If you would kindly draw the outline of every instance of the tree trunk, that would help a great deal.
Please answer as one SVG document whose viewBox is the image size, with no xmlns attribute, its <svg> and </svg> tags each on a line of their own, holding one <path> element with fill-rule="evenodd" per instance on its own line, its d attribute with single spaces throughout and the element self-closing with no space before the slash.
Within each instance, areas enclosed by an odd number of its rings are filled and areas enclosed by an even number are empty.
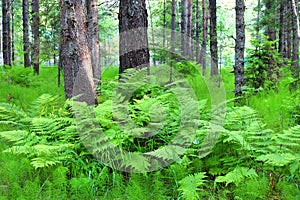
<svg viewBox="0 0 300 200">
<path fill-rule="evenodd" d="M 235 96 L 241 96 L 242 94 L 242 87 L 244 83 L 244 59 L 245 39 L 245 28 L 244 17 L 245 7 L 244 0 L 236 0 L 236 34 L 235 55 L 235 64 L 234 68 L 235 82 Z"/>
<path fill-rule="evenodd" d="M 11 35 L 10 26 L 10 0 L 3 0 L 2 3 L 2 17 L 3 23 L 2 21 L 3 28 L 2 32 L 3 36 L 3 57 L 4 65 L 12 66 L 11 57 L 11 38 L 10 33 Z"/>
<path fill-rule="evenodd" d="M 286 39 L 285 51 L 286 53 L 285 58 L 290 59 L 291 59 L 291 42 L 292 24 L 293 18 L 292 20 L 293 12 L 291 2 L 290 0 L 287 0 L 286 5 L 287 3 L 286 14 L 286 21 L 285 19 L 286 26 L 286 28 L 287 26 L 285 35 Z"/>
<path fill-rule="evenodd" d="M 29 33 L 29 9 L 28 0 L 23 0 L 23 42 L 24 60 L 24 67 L 29 67 L 31 65 L 30 60 L 30 50 Z"/>
<path fill-rule="evenodd" d="M 284 56 L 284 38 L 285 30 L 286 26 L 285 28 L 284 15 L 285 15 L 284 10 L 285 4 L 284 0 L 280 0 L 280 4 L 279 17 L 280 30 L 279 31 L 279 46 L 278 50 L 281 55 Z"/>
<path fill-rule="evenodd" d="M 120 67 L 119 72 L 122 73 L 129 68 L 133 68 L 140 69 L 144 67 L 149 67 L 149 61 L 150 59 L 148 43 L 148 35 L 147 30 L 148 26 L 146 5 L 145 0 L 138 0 L 134 1 L 130 0 L 121 0 L 119 8 L 119 25 L 120 41 L 119 45 Z"/>
<path fill-rule="evenodd" d="M 299 19 L 298 12 L 299 14 L 298 3 L 300 1 L 296 0 L 292 0 L 293 12 L 293 46 L 292 63 L 294 73 L 293 74 L 295 78 L 299 78 Z"/>
<path fill-rule="evenodd" d="M 94 89 L 94 85 L 92 64 L 91 55 L 88 44 L 88 37 L 87 16 L 85 8 L 85 4 L 84 0 L 79 0 L 69 1 L 61 0 L 60 3 L 61 11 L 60 15 L 61 23 L 60 58 L 60 65 L 64 70 L 64 87 L 67 100 L 68 99 L 81 94 L 81 96 L 75 100 L 85 102 L 90 105 L 97 103 Z"/>
<path fill-rule="evenodd" d="M 171 59 L 170 66 L 170 76 L 169 81 L 172 82 L 173 76 L 173 56 L 175 49 L 175 35 L 176 23 L 175 19 L 176 21 L 176 0 L 172 0 L 172 6 L 171 23 L 171 56 L 170 61 Z"/>
<path fill-rule="evenodd" d="M 267 0 L 266 4 L 267 20 L 268 18 L 267 31 L 268 39 L 271 41 L 275 41 L 276 39 L 276 30 L 275 28 L 276 24 L 276 20 L 275 15 L 276 17 L 276 11 L 273 7 L 275 6 L 271 3 L 274 3 L 274 0 Z"/>
<path fill-rule="evenodd" d="M 200 18 L 199 20 L 199 0 L 196 0 L 196 48 L 195 46 L 196 50 L 196 60 L 197 64 L 200 64 L 200 60 L 199 53 L 200 53 L 199 46 L 199 38 L 200 40 L 199 35 L 200 31 L 199 22 Z"/>
<path fill-rule="evenodd" d="M 214 76 L 218 74 L 218 49 L 217 30 L 217 17 L 216 12 L 217 14 L 216 4 L 216 0 L 211 0 L 209 5 L 210 9 L 210 42 L 211 60 L 211 76 Z"/>
<path fill-rule="evenodd" d="M 193 60 L 192 42 L 192 23 L 193 11 L 192 6 L 193 2 L 192 0 L 188 0 L 188 15 L 187 32 L 187 44 L 186 46 L 188 55 L 190 60 Z"/>
<path fill-rule="evenodd" d="M 100 58 L 99 34 L 98 23 L 98 1 L 96 0 L 86 0 L 87 13 L 88 21 L 88 40 L 89 48 L 91 55 L 91 59 L 93 72 L 93 76 L 95 84 L 95 86 L 98 86 L 100 82 L 101 77 Z"/>
<path fill-rule="evenodd" d="M 182 4 L 181 23 L 181 42 L 182 56 L 186 56 L 187 54 L 187 42 L 188 24 L 188 0 L 182 0 Z"/>
<path fill-rule="evenodd" d="M 203 26 L 202 35 L 202 40 L 201 53 L 200 57 L 202 68 L 202 73 L 204 77 L 206 74 L 206 56 L 207 40 L 208 24 L 209 12 L 206 12 L 206 7 L 205 0 L 202 0 L 202 22 Z"/>
<path fill-rule="evenodd" d="M 12 53 L 12 65 L 15 60 L 15 42 L 14 31 L 15 33 L 14 28 L 14 19 L 15 15 L 14 10 L 14 0 L 12 0 L 11 3 L 11 45 L 12 51 L 11 49 Z"/>
<path fill-rule="evenodd" d="M 34 73 L 38 75 L 39 73 L 39 67 L 40 41 L 39 29 L 40 25 L 39 8 L 39 0 L 32 0 L 32 32 L 34 40 L 33 43 L 33 61 Z"/>
</svg>

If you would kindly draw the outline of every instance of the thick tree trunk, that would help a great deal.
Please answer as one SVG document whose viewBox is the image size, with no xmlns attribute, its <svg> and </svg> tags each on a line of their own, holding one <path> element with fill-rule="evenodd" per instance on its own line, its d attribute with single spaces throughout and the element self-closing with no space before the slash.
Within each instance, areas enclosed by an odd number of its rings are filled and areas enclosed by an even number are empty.
<svg viewBox="0 0 300 200">
<path fill-rule="evenodd" d="M 133 68 L 140 69 L 144 67 L 149 67 L 149 59 L 150 59 L 148 43 L 148 35 L 147 30 L 148 26 L 146 5 L 145 0 L 138 0 L 134 1 L 130 0 L 121 0 L 119 8 L 119 23 L 120 41 L 119 45 L 120 67 L 119 72 L 122 73 L 129 68 Z"/>
<path fill-rule="evenodd" d="M 91 56 L 88 44 L 88 36 L 87 17 L 85 7 L 85 2 L 82 0 L 78 0 L 70 1 L 60 0 L 61 14 L 60 15 L 61 23 L 60 58 L 60 65 L 64 70 L 64 87 L 67 100 L 68 99 L 81 94 L 81 96 L 75 100 L 85 102 L 90 105 L 94 104 L 96 101 L 96 97 L 94 89 L 93 72 L 92 65 Z"/>
<path fill-rule="evenodd" d="M 11 57 L 11 38 L 10 33 L 11 35 L 10 26 L 10 0 L 3 0 L 2 3 L 2 23 L 3 45 L 3 60 L 5 65 L 12 66 Z"/>
<path fill-rule="evenodd" d="M 218 49 L 217 30 L 217 17 L 216 12 L 217 14 L 216 4 L 216 0 L 211 0 L 209 5 L 210 15 L 210 42 L 211 60 L 211 76 L 217 75 L 218 73 Z"/>
<path fill-rule="evenodd" d="M 244 0 L 236 0 L 236 34 L 235 55 L 235 64 L 234 68 L 235 82 L 235 96 L 239 96 L 242 95 L 242 87 L 244 83 L 244 59 L 245 39 L 245 30 L 244 15 L 245 9 Z"/>
<path fill-rule="evenodd" d="M 30 50 L 29 33 L 29 9 L 28 0 L 23 0 L 23 42 L 24 60 L 24 67 L 29 67 L 31 65 L 30 60 Z"/>
<path fill-rule="evenodd" d="M 206 7 L 205 0 L 202 0 L 202 22 L 203 26 L 202 35 L 202 40 L 201 53 L 200 57 L 202 68 L 202 73 L 204 77 L 206 74 L 206 56 L 207 40 L 208 24 L 209 12 L 206 12 Z"/>
<path fill-rule="evenodd" d="M 86 0 L 86 4 L 88 21 L 88 40 L 89 48 L 91 55 L 94 83 L 95 81 L 95 86 L 98 86 L 100 82 L 101 77 L 100 58 L 99 34 L 98 23 L 98 1 L 96 0 Z"/>
<path fill-rule="evenodd" d="M 186 56 L 187 54 L 187 41 L 188 25 L 188 0 L 182 0 L 182 4 L 181 23 L 181 44 L 182 56 Z"/>
<path fill-rule="evenodd" d="M 32 50 L 33 56 L 33 61 L 34 73 L 38 75 L 39 73 L 39 65 L 40 47 L 40 40 L 39 29 L 40 25 L 39 8 L 39 0 L 32 0 L 32 32 L 34 40 L 33 43 L 33 52 Z"/>
<path fill-rule="evenodd" d="M 267 31 L 268 39 L 271 41 L 275 41 L 276 39 L 276 28 L 275 30 L 276 22 L 276 17 L 275 19 L 276 14 L 276 10 L 272 8 L 274 7 L 274 0 L 267 0 L 266 5 L 267 18 L 268 20 Z M 275 48 L 277 47 L 275 46 L 274 46 Z"/>
<path fill-rule="evenodd" d="M 293 46 L 292 63 L 293 69 L 294 73 L 293 73 L 295 78 L 299 78 L 299 19 L 298 12 L 299 14 L 298 3 L 300 1 L 296 0 L 292 0 L 293 12 Z"/>
</svg>

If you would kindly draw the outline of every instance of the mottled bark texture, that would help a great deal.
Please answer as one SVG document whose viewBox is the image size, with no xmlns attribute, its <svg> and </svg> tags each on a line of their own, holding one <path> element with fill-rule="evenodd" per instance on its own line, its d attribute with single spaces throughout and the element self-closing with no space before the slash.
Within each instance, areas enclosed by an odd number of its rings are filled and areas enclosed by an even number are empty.
<svg viewBox="0 0 300 200">
<path fill-rule="evenodd" d="M 33 61 L 33 65 L 35 74 L 39 74 L 39 66 L 40 48 L 40 37 L 39 30 L 40 24 L 39 9 L 40 5 L 39 4 L 39 0 L 32 0 L 32 24 L 33 42 L 33 52 L 32 50 L 33 56 L 32 55 Z"/>
<path fill-rule="evenodd" d="M 3 0 L 2 3 L 2 24 L 3 28 L 2 26 L 3 47 L 3 60 L 5 65 L 12 66 L 11 55 L 11 39 L 10 20 L 10 0 Z"/>
<path fill-rule="evenodd" d="M 182 4 L 181 21 L 181 46 L 182 56 L 186 56 L 187 54 L 187 42 L 188 24 L 188 0 L 182 0 L 181 4 Z"/>
<path fill-rule="evenodd" d="M 298 3 L 300 1 L 296 0 L 292 0 L 293 14 L 293 49 L 292 58 L 293 74 L 295 78 L 299 78 L 299 19 L 298 12 L 299 14 Z"/>
<path fill-rule="evenodd" d="M 92 64 L 91 56 L 90 51 L 88 44 L 88 34 L 87 17 L 84 0 L 60 0 L 61 14 L 61 31 L 60 64 L 64 70 L 64 86 L 66 98 L 71 98 L 75 96 L 82 95 L 78 98 L 75 99 L 78 101 L 85 102 L 90 105 L 95 104 L 96 98 L 94 87 Z"/>
<path fill-rule="evenodd" d="M 208 26 L 209 12 L 206 12 L 206 5 L 205 0 L 202 0 L 202 22 L 203 26 L 202 33 L 202 41 L 200 57 L 200 62 L 202 66 L 202 72 L 203 76 L 206 75 L 206 58 L 207 40 Z"/>
<path fill-rule="evenodd" d="M 98 1 L 96 0 L 86 0 L 86 4 L 88 21 L 88 39 L 89 49 L 91 54 L 91 58 L 93 73 L 93 75 L 95 86 L 98 86 L 100 82 L 101 77 L 100 58 L 99 34 L 98 21 Z"/>
<path fill-rule="evenodd" d="M 30 50 L 29 33 L 29 7 L 28 0 L 23 0 L 22 4 L 23 10 L 22 9 L 23 21 L 23 42 L 24 60 L 24 67 L 29 67 L 31 65 L 30 60 Z"/>
<path fill-rule="evenodd" d="M 235 55 L 235 64 L 234 68 L 235 82 L 235 96 L 239 96 L 242 95 L 242 87 L 244 84 L 244 59 L 245 39 L 245 28 L 244 17 L 245 7 L 244 0 L 236 0 L 236 34 Z"/>
<path fill-rule="evenodd" d="M 216 0 L 212 0 L 209 2 L 210 18 L 210 43 L 211 61 L 211 76 L 214 76 L 218 74 L 218 49 L 217 30 L 217 15 Z"/>
<path fill-rule="evenodd" d="M 119 7 L 119 29 L 120 37 L 119 46 L 120 66 L 119 71 L 121 75 L 124 71 L 129 68 L 133 68 L 140 69 L 145 67 L 149 67 L 149 59 L 150 59 L 148 43 L 148 35 L 147 30 L 148 26 L 146 5 L 145 0 L 121 0 Z"/>
</svg>

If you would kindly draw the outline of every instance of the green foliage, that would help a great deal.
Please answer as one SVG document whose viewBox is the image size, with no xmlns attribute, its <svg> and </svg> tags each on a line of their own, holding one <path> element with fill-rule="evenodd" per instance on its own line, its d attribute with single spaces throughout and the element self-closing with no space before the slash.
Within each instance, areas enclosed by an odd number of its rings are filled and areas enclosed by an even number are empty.
<svg viewBox="0 0 300 200">
<path fill-rule="evenodd" d="M 205 177 L 205 173 L 195 173 L 197 174 L 190 175 L 186 177 L 179 181 L 180 186 L 178 190 L 181 191 L 182 195 L 183 198 L 189 200 L 199 199 L 199 193 L 198 193 L 200 189 L 198 187 L 204 184 L 205 181 L 203 180 L 206 176 Z"/>
<path fill-rule="evenodd" d="M 226 184 L 227 185 L 231 183 L 233 183 L 238 186 L 240 183 L 244 182 L 246 178 L 250 178 L 252 179 L 257 177 L 258 176 L 254 169 L 248 169 L 244 167 L 237 167 L 232 171 L 228 173 L 224 176 L 218 176 L 215 181 L 216 183 L 220 183 L 225 182 Z"/>
<path fill-rule="evenodd" d="M 256 90 L 261 88 L 268 89 L 272 89 L 277 88 L 277 84 L 279 80 L 280 76 L 280 67 L 282 66 L 283 62 L 278 51 L 274 47 L 275 43 L 274 41 L 270 41 L 263 35 L 263 39 L 258 41 L 254 38 L 251 42 L 254 49 L 248 49 L 247 64 L 245 71 L 246 80 L 246 85 L 252 87 Z"/>
</svg>

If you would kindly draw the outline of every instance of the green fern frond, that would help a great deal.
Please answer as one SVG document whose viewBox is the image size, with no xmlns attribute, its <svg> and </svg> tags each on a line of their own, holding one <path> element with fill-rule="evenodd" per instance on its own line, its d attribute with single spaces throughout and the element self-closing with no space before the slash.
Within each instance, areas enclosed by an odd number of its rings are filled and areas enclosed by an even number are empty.
<svg viewBox="0 0 300 200">
<path fill-rule="evenodd" d="M 200 172 L 202 173 L 196 173 L 193 175 L 189 175 L 179 181 L 180 186 L 178 189 L 181 193 L 183 198 L 189 200 L 194 200 L 199 199 L 199 196 L 198 191 L 200 190 L 199 187 L 204 184 L 205 180 L 202 180 L 206 177 L 205 175 L 205 171 L 204 173 Z"/>
<path fill-rule="evenodd" d="M 7 121 L 18 122 L 22 119 L 26 118 L 27 116 L 26 112 L 24 110 L 17 106 L 13 104 L 5 103 L 0 103 L 0 119 L 4 121 L 4 120 Z"/>
<path fill-rule="evenodd" d="M 226 186 L 231 183 L 235 183 L 233 184 L 238 185 L 242 182 L 247 178 L 251 178 L 252 179 L 258 176 L 254 169 L 250 169 L 243 167 L 236 167 L 234 170 L 228 173 L 224 176 L 218 176 L 215 181 L 216 183 L 220 183 L 225 182 L 226 184 Z"/>
<path fill-rule="evenodd" d="M 23 140 L 28 134 L 28 132 L 26 131 L 20 130 L 16 130 L 14 131 L 6 131 L 0 132 L 0 137 L 9 142 L 15 143 L 21 141 L 19 140 Z"/>
<path fill-rule="evenodd" d="M 273 154 L 262 155 L 256 158 L 257 161 L 262 161 L 272 166 L 276 166 L 280 167 L 285 166 L 296 160 L 296 156 L 291 154 L 292 153 L 271 153 Z"/>
</svg>

